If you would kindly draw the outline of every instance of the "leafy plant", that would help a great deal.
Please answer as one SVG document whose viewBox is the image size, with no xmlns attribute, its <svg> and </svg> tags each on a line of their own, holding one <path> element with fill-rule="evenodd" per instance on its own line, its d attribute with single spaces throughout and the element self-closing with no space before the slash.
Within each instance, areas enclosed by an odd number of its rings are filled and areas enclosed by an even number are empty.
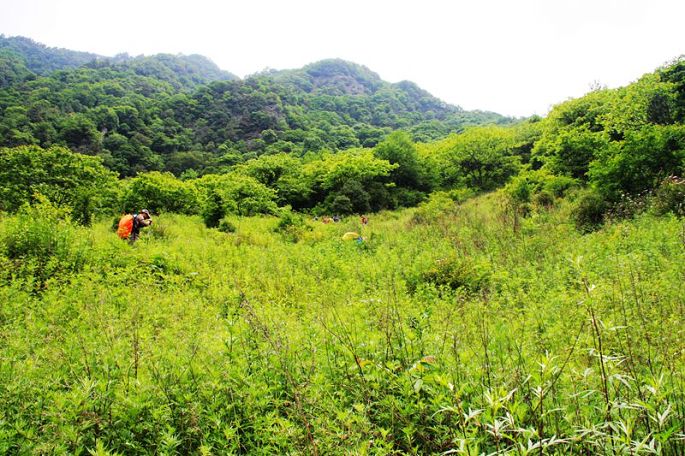
<svg viewBox="0 0 685 456">
<path fill-rule="evenodd" d="M 606 200 L 599 193 L 592 191 L 583 192 L 577 199 L 573 211 L 573 217 L 576 228 L 581 232 L 585 233 L 597 230 L 603 224 L 605 216 L 610 207 Z"/>
<path fill-rule="evenodd" d="M 654 193 L 653 202 L 653 206 L 656 213 L 662 215 L 670 212 L 679 216 L 685 216 L 685 179 L 679 178 L 675 176 L 671 176 L 664 180 Z"/>
</svg>

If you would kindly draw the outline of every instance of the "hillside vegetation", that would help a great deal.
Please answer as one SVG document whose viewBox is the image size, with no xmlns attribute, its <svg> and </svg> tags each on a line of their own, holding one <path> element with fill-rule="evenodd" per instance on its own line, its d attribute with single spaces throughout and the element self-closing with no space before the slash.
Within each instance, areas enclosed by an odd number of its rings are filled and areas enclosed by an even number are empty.
<svg viewBox="0 0 685 456">
<path fill-rule="evenodd" d="M 101 191 L 95 196 L 90 180 L 81 181 L 85 194 L 77 197 L 81 220 L 87 222 L 93 215 L 131 210 L 141 203 L 155 212 L 169 211 L 203 215 L 209 227 L 228 214 L 274 214 L 278 206 L 320 214 L 348 214 L 415 206 L 435 190 L 449 191 L 455 200 L 503 186 L 515 175 L 509 195 L 524 215 L 532 200 L 562 196 L 567 189 L 578 185 L 589 189 L 579 201 L 576 217 L 581 230 L 595 229 L 607 214 L 631 215 L 652 193 L 660 193 L 664 212 L 682 213 L 680 180 L 685 166 L 685 63 L 678 59 L 619 89 L 599 89 L 555 106 L 546 118 L 530 118 L 513 125 L 464 126 L 469 113 L 440 102 L 411 83 L 387 84 L 365 67 L 341 61 L 323 61 L 298 70 L 267 72 L 242 80 L 217 81 L 196 86 L 186 85 L 171 57 L 136 58 L 123 66 L 111 61 L 94 61 L 91 65 L 26 80 L 0 91 L 0 142 L 12 147 L 2 151 L 6 180 L 0 210 L 13 211 L 33 198 L 29 186 L 44 182 L 44 170 L 26 164 L 52 156 L 62 163 L 65 174 L 85 160 L 95 175 L 115 174 L 97 184 Z M 135 69 L 153 62 L 159 64 L 151 75 L 139 75 Z M 176 90 L 166 73 L 175 75 L 183 90 Z M 95 161 L 69 153 L 66 149 L 100 159 Z M 79 182 L 67 179 L 69 187 L 73 193 Z"/>
<path fill-rule="evenodd" d="M 467 112 L 440 102 L 410 82 L 387 84 L 365 67 L 337 60 L 322 61 L 297 70 L 263 72 L 245 79 L 202 81 L 203 59 L 163 56 L 101 60 L 38 75 L 15 48 L 0 55 L 0 195 L 0 453 L 17 454 L 649 454 L 682 455 L 685 450 L 685 294 L 685 60 L 677 59 L 621 89 L 599 89 L 555 106 L 548 115 L 510 123 L 496 114 Z M 122 212 L 151 209 L 154 223 L 134 245 L 119 240 L 113 229 Z M 321 223 L 329 215 L 345 216 L 340 223 Z M 362 212 L 371 219 L 365 227 L 358 222 Z"/>
<path fill-rule="evenodd" d="M 510 119 L 494 113 L 466 111 L 442 102 L 408 81 L 391 85 L 365 67 L 340 60 L 328 60 L 309 65 L 299 70 L 260 72 L 243 80 L 221 70 L 205 57 L 163 55 L 131 57 L 124 54 L 109 58 L 46 47 L 27 39 L 0 37 L 0 146 L 38 145 L 45 148 L 56 145 L 103 158 L 105 165 L 122 176 L 129 176 L 144 171 L 171 171 L 178 175 L 189 169 L 203 173 L 265 154 L 284 152 L 300 156 L 306 153 L 375 145 L 396 128 L 410 129 L 415 140 L 435 139 L 469 126 L 490 123 L 510 123 Z"/>
<path fill-rule="evenodd" d="M 685 347 L 683 336 L 685 228 L 681 219 L 644 214 L 630 222 L 617 222 L 592 235 L 581 235 L 569 221 L 566 202 L 551 210 L 537 205 L 532 215 L 516 224 L 515 214 L 501 204 L 501 194 L 482 197 L 456 207 L 448 197 L 437 195 L 419 209 L 375 215 L 363 229 L 355 217 L 336 224 L 300 220 L 294 227 L 272 217 L 232 218 L 229 233 L 206 229 L 198 217 L 163 215 L 133 248 L 117 239 L 106 222 L 87 228 L 77 227 L 44 204 L 2 221 L 2 332 L 0 380 L 0 448 L 7 453 L 83 453 L 87 448 L 126 454 L 275 454 L 395 454 L 399 453 L 514 454 L 679 454 L 683 447 Z M 361 231 L 365 242 L 340 240 L 346 231 Z"/>
</svg>

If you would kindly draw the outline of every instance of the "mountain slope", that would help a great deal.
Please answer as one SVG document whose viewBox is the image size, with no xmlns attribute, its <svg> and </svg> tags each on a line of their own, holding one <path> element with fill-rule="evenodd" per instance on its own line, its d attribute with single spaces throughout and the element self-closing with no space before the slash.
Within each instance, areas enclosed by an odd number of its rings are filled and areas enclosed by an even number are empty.
<svg viewBox="0 0 685 456">
<path fill-rule="evenodd" d="M 183 55 L 161 54 L 133 57 L 126 54 L 120 54 L 114 57 L 108 57 L 96 54 L 49 47 L 24 37 L 6 37 L 0 34 L 0 61 L 5 61 L 10 58 L 21 60 L 29 71 L 37 75 L 45 76 L 55 71 L 76 69 L 82 67 L 99 68 L 113 66 L 122 70 L 130 69 L 137 74 L 143 76 L 150 76 L 169 83 L 176 89 L 192 88 L 212 81 L 238 79 L 236 75 L 220 69 L 212 60 L 200 55 Z"/>
<path fill-rule="evenodd" d="M 395 129 L 408 130 L 417 142 L 440 138 L 469 126 L 490 123 L 507 123 L 513 120 L 494 113 L 464 110 L 441 101 L 411 82 L 387 83 L 366 67 L 337 59 L 320 61 L 295 70 L 270 71 L 259 73 L 242 80 L 220 69 L 208 59 L 199 55 L 181 56 L 162 54 L 146 57 L 133 57 L 123 54 L 110 58 L 45 47 L 28 39 L 2 37 L 0 53 L 0 146 L 60 144 L 83 153 L 101 155 L 108 166 L 123 175 L 131 175 L 144 170 L 171 170 L 178 173 L 190 168 L 202 169 L 217 161 L 234 163 L 266 153 L 285 152 L 299 154 L 326 149 L 333 151 L 362 146 L 371 148 Z"/>
<path fill-rule="evenodd" d="M 24 58 L 27 68 L 32 72 L 39 75 L 44 75 L 57 70 L 71 69 L 76 68 L 103 57 L 96 54 L 84 52 L 75 51 L 59 48 L 48 47 L 29 38 L 19 36 L 11 37 L 6 37 L 0 34 L 0 50 L 10 51 Z"/>
</svg>

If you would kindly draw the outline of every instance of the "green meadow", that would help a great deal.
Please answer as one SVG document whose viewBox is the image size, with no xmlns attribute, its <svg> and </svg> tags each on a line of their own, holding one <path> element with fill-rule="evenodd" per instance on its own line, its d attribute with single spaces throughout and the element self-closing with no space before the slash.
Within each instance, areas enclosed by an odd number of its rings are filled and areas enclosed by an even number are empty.
<svg viewBox="0 0 685 456">
<path fill-rule="evenodd" d="M 46 202 L 0 218 L 0 454 L 514 454 L 683 454 L 685 409 L 685 227 L 681 218 L 644 213 L 631 219 L 613 221 L 591 234 L 581 234 L 570 219 L 568 200 L 534 208 L 523 218 L 499 191 L 458 204 L 438 193 L 417 208 L 374 214 L 363 228 L 355 216 L 330 225 L 304 216 L 287 222 L 274 216 L 230 217 L 227 232 L 206 228 L 199 216 L 161 214 L 133 246 L 117 238 L 108 219 L 84 228 Z M 350 231 L 359 232 L 365 240 L 341 240 Z"/>
</svg>

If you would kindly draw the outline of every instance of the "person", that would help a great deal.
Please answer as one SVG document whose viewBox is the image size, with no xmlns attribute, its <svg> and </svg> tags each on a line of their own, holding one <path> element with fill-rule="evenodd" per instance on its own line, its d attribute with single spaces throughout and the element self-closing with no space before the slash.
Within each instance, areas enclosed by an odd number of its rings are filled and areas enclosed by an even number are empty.
<svg viewBox="0 0 685 456">
<path fill-rule="evenodd" d="M 128 214 L 122 216 L 118 224 L 117 235 L 123 240 L 128 240 L 131 245 L 138 239 L 141 228 L 152 225 L 152 221 L 150 213 L 147 209 L 142 209 L 140 213 Z"/>
<path fill-rule="evenodd" d="M 152 221 L 150 213 L 147 209 L 143 209 L 137 214 L 133 214 L 133 225 L 131 233 L 129 237 L 129 243 L 132 244 L 139 238 L 140 231 L 143 227 L 147 227 L 152 225 Z"/>
</svg>

